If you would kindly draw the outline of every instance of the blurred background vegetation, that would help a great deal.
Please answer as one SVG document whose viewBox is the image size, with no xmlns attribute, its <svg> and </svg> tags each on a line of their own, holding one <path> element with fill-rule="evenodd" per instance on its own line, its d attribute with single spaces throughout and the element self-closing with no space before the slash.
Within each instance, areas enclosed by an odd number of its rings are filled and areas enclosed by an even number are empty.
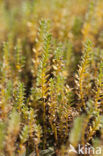
<svg viewBox="0 0 103 156">
<path fill-rule="evenodd" d="M 63 0 L 49 0 L 51 1 L 45 0 L 21 0 L 17 1 L 13 0 L 1 0 L 0 3 L 0 25 L 1 23 L 0 30 L 0 45 L 2 45 L 2 42 L 8 40 L 11 47 L 11 53 L 12 53 L 14 45 L 16 45 L 18 39 L 22 40 L 20 41 L 23 47 L 23 53 L 25 54 L 26 60 L 26 70 L 27 74 L 30 71 L 31 59 L 26 59 L 32 57 L 32 49 L 35 45 L 36 40 L 38 31 L 39 23 L 42 18 L 50 19 L 51 23 L 51 29 L 52 33 L 56 40 L 61 41 L 65 47 L 68 43 L 71 44 L 73 51 L 72 56 L 73 54 L 72 61 L 72 68 L 68 69 L 73 71 L 69 71 L 73 73 L 80 58 L 82 46 L 82 41 L 84 41 L 88 38 L 92 40 L 95 44 L 96 45 L 98 44 L 101 48 L 102 46 L 102 32 L 103 34 L 102 29 L 103 22 L 102 20 L 103 14 L 102 10 L 103 6 L 103 2 L 98 0 L 96 2 L 96 0 L 92 2 L 88 0 L 72 0 L 74 1 L 67 0 L 61 1 Z"/>
</svg>

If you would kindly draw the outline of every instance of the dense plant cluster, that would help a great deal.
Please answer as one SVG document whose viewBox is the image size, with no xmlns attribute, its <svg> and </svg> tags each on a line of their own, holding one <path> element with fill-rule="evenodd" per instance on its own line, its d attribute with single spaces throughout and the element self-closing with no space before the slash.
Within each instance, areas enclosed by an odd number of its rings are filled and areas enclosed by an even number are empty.
<svg viewBox="0 0 103 156">
<path fill-rule="evenodd" d="M 83 147 L 86 145 L 94 147 L 98 146 L 103 148 L 103 0 L 97 0 L 92 1 L 88 0 L 20 0 L 16 1 L 14 0 L 0 0 L 0 156 L 76 156 L 77 154 L 70 151 L 71 144 L 76 150 L 79 143 Z M 88 154 L 93 156 L 93 150 Z"/>
</svg>

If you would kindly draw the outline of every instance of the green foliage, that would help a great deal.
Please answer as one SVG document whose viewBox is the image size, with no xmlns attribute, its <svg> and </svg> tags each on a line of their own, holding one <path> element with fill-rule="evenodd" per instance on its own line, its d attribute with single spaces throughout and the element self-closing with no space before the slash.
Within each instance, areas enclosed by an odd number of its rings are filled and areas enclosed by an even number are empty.
<svg viewBox="0 0 103 156">
<path fill-rule="evenodd" d="M 76 75 L 77 82 L 76 80 L 76 82 L 79 92 L 78 94 L 79 98 L 81 101 L 80 108 L 81 106 L 85 107 L 85 105 L 84 94 L 85 96 L 87 92 L 88 94 L 88 87 L 86 90 L 85 85 L 87 86 L 88 84 L 87 85 L 88 81 L 88 66 L 90 62 L 90 57 L 91 59 L 90 54 L 92 51 L 92 45 L 91 41 L 87 41 L 85 45 L 85 47 L 82 60 L 81 62 L 81 66 L 79 66 L 78 75 Z"/>
<path fill-rule="evenodd" d="M 24 88 L 23 83 L 19 83 L 18 86 L 17 90 L 16 103 L 17 107 L 16 105 L 18 111 L 21 112 L 21 110 L 24 104 L 24 99 L 25 101 L 24 97 L 25 93 L 24 92 Z"/>
<path fill-rule="evenodd" d="M 78 144 L 81 138 L 81 135 L 83 123 L 83 117 L 79 117 L 77 118 L 76 118 L 74 122 L 74 126 L 71 132 L 70 137 L 70 142 L 73 146 L 74 145 L 75 148 Z"/>
<path fill-rule="evenodd" d="M 28 126 L 26 124 L 23 128 L 23 132 L 22 130 L 20 137 L 21 141 L 22 144 L 26 142 L 28 138 Z"/>
</svg>

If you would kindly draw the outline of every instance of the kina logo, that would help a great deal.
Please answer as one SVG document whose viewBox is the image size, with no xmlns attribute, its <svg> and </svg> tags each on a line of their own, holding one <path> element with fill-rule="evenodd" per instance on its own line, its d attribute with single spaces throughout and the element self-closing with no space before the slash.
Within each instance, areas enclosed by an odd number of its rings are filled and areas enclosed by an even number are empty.
<svg viewBox="0 0 103 156">
<path fill-rule="evenodd" d="M 72 152 L 77 153 L 77 152 L 74 147 L 70 144 L 69 154 L 70 153 Z"/>
</svg>

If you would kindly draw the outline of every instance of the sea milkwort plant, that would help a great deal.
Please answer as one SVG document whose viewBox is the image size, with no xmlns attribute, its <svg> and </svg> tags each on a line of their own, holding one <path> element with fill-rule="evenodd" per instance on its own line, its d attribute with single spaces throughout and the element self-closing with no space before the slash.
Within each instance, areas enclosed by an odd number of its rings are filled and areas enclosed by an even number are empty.
<svg viewBox="0 0 103 156">
<path fill-rule="evenodd" d="M 17 0 L 0 0 L 0 156 L 66 156 L 89 155 L 95 155 L 103 152 L 103 73 L 103 0 L 95 0 L 92 2 L 89 0 L 49 0 L 37 0 Z"/>
</svg>

